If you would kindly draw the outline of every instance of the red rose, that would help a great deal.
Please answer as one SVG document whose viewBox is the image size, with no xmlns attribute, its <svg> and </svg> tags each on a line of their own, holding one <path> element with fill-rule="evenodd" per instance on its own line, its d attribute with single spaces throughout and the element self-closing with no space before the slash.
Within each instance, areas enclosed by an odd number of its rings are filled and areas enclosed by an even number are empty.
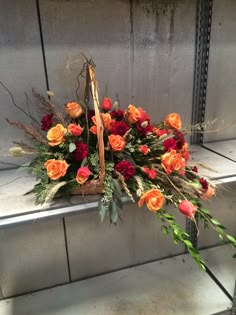
<svg viewBox="0 0 236 315">
<path fill-rule="evenodd" d="M 122 120 L 124 116 L 124 112 L 122 110 L 118 109 L 116 110 L 114 110 L 110 112 L 110 113 L 112 117 L 112 118 L 116 118 L 118 120 Z"/>
<path fill-rule="evenodd" d="M 80 162 L 86 157 L 88 153 L 87 144 L 85 144 L 82 142 L 75 142 L 76 148 L 76 150 L 72 153 L 71 154 L 72 158 L 77 161 Z"/>
<path fill-rule="evenodd" d="M 112 106 L 112 102 L 110 98 L 104 98 L 102 102 L 101 106 L 103 110 L 107 111 L 111 110 Z"/>
<path fill-rule="evenodd" d="M 122 161 L 115 165 L 115 170 L 123 175 L 124 179 L 127 180 L 132 177 L 135 173 L 135 168 L 129 161 L 125 160 L 126 161 Z"/>
<path fill-rule="evenodd" d="M 148 146 L 144 145 L 140 145 L 142 146 L 139 146 L 139 151 L 143 153 L 145 155 L 147 155 L 149 153 L 150 149 L 149 150 Z"/>
<path fill-rule="evenodd" d="M 202 187 L 202 189 L 207 190 L 208 188 L 208 183 L 206 179 L 202 178 L 199 180 L 199 181 Z"/>
<path fill-rule="evenodd" d="M 182 149 L 183 145 L 184 147 L 185 141 L 184 134 L 181 132 L 177 130 L 175 130 L 174 133 L 174 139 L 176 140 L 177 148 L 178 149 Z"/>
<path fill-rule="evenodd" d="M 41 120 L 41 130 L 47 131 L 51 128 L 53 121 L 52 116 L 53 118 L 53 114 L 47 114 L 49 115 L 45 115 Z"/>
<path fill-rule="evenodd" d="M 95 115 L 95 110 L 89 110 L 87 114 L 87 118 L 90 119 Z"/>
<path fill-rule="evenodd" d="M 137 129 L 140 135 L 140 136 L 144 136 L 148 133 L 153 131 L 153 126 L 148 122 L 145 127 L 142 126 L 142 122 L 141 121 L 137 121 L 136 126 Z"/>
<path fill-rule="evenodd" d="M 197 166 L 194 166 L 192 169 L 193 172 L 198 173 L 198 169 Z"/>
<path fill-rule="evenodd" d="M 189 159 L 189 153 L 190 152 L 186 151 L 182 153 L 183 158 L 184 156 L 185 161 L 188 161 Z"/>
<path fill-rule="evenodd" d="M 179 205 L 178 207 L 179 211 L 187 217 L 189 218 L 193 218 L 195 213 L 196 212 L 198 207 L 192 204 L 190 201 L 186 200 L 182 200 Z"/>
<path fill-rule="evenodd" d="M 163 136 L 161 135 L 166 135 L 170 133 L 169 130 L 165 129 L 163 129 L 153 128 L 153 132 L 159 137 Z"/>
<path fill-rule="evenodd" d="M 176 140 L 172 139 L 174 138 L 170 138 L 163 141 L 164 148 L 164 152 L 166 152 L 172 150 L 177 150 L 177 145 Z"/>
<path fill-rule="evenodd" d="M 143 167 L 142 169 L 145 174 L 148 175 L 149 178 L 151 179 L 155 179 L 157 175 L 157 171 L 152 169 L 150 169 L 147 167 Z"/>
<path fill-rule="evenodd" d="M 108 131 L 112 134 L 117 135 L 124 136 L 126 132 L 130 129 L 128 125 L 124 122 L 122 121 L 116 121 L 112 123 L 112 126 L 110 130 Z"/>
</svg>

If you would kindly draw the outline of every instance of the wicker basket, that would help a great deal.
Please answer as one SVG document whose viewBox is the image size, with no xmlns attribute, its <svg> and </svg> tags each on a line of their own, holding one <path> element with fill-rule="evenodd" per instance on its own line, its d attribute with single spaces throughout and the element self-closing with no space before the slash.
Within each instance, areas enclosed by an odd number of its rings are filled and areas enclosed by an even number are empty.
<svg viewBox="0 0 236 315">
<path fill-rule="evenodd" d="M 98 84 L 96 78 L 95 67 L 88 63 L 87 70 L 87 77 L 88 79 L 86 83 L 87 85 L 86 90 L 89 91 L 89 83 L 91 87 L 91 94 L 92 94 L 95 113 L 97 128 L 97 142 L 99 157 L 100 171 L 98 180 L 93 180 L 81 186 L 74 188 L 72 192 L 73 195 L 84 194 L 98 194 L 102 193 L 104 189 L 104 185 L 103 183 L 105 175 L 104 140 L 103 136 L 104 130 L 103 122 L 101 117 L 99 101 L 98 88 Z"/>
</svg>

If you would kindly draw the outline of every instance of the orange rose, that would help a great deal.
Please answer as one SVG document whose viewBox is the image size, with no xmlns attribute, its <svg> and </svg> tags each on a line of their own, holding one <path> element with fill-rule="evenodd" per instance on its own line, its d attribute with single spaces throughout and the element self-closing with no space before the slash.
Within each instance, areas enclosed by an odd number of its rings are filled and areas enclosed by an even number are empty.
<svg viewBox="0 0 236 315">
<path fill-rule="evenodd" d="M 185 142 L 181 149 L 182 152 L 187 152 L 188 150 L 188 144 L 189 143 Z"/>
<path fill-rule="evenodd" d="M 176 153 L 176 150 L 171 150 L 163 155 L 162 158 L 161 164 L 167 174 L 173 173 L 171 172 L 173 171 L 179 171 L 186 166 L 186 163 L 184 159 L 180 153 Z"/>
<path fill-rule="evenodd" d="M 95 125 L 90 128 L 90 132 L 96 135 L 97 133 L 97 126 Z"/>
<path fill-rule="evenodd" d="M 111 115 L 108 113 L 102 113 L 101 115 L 104 127 L 107 130 L 109 130 L 111 126 L 111 123 L 114 121 L 111 119 Z M 96 116 L 94 116 L 91 118 L 95 126 L 96 126 L 97 122 L 96 124 Z"/>
<path fill-rule="evenodd" d="M 76 118 L 80 116 L 83 112 L 81 105 L 80 105 L 76 102 L 70 102 L 66 104 L 66 111 L 68 115 L 72 118 Z"/>
<path fill-rule="evenodd" d="M 56 180 L 65 175 L 69 166 L 65 160 L 61 160 L 49 159 L 51 160 L 47 160 L 44 165 L 47 170 L 47 173 L 48 177 L 52 179 L 52 180 Z"/>
<path fill-rule="evenodd" d="M 130 104 L 128 107 L 128 108 L 125 112 L 125 116 L 127 120 L 130 124 L 134 124 L 135 123 L 140 119 L 141 115 L 139 109 L 134 106 Z"/>
<path fill-rule="evenodd" d="M 47 143 L 51 146 L 55 146 L 58 145 L 64 141 L 64 136 L 67 131 L 67 130 L 62 124 L 58 124 L 54 127 L 50 128 L 47 134 L 47 138 L 49 141 L 49 143 Z"/>
<path fill-rule="evenodd" d="M 145 202 L 147 206 L 150 211 L 155 212 L 160 209 L 161 209 L 164 203 L 165 199 L 162 193 L 157 189 L 152 189 L 143 194 L 138 203 L 138 205 L 140 208 L 143 204 Z"/>
<path fill-rule="evenodd" d="M 214 194 L 215 196 L 215 189 L 213 187 L 209 186 L 208 187 L 208 188 L 204 195 L 200 198 L 203 200 L 207 200 L 210 199 Z"/>
<path fill-rule="evenodd" d="M 181 129 L 181 127 L 182 125 L 180 116 L 176 113 L 172 113 L 168 115 L 167 115 L 165 119 L 165 124 L 168 128 L 173 129 Z"/>
<path fill-rule="evenodd" d="M 80 136 L 83 130 L 83 128 L 79 125 L 74 124 L 70 124 L 68 127 L 68 131 L 74 136 Z"/>
<path fill-rule="evenodd" d="M 91 173 L 91 172 L 88 167 L 80 167 L 77 172 L 76 180 L 80 185 L 81 183 L 81 185 L 85 183 L 89 177 Z"/>
<path fill-rule="evenodd" d="M 118 135 L 112 135 L 108 136 L 110 146 L 113 151 L 123 151 L 125 147 L 126 143 L 123 137 L 122 137 Z"/>
</svg>

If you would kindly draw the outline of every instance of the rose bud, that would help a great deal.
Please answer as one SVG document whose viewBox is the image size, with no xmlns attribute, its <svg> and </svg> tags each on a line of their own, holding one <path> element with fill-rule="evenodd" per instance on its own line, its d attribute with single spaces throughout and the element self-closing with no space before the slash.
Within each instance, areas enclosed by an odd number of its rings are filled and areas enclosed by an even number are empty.
<svg viewBox="0 0 236 315">
<path fill-rule="evenodd" d="M 101 106 L 103 110 L 109 111 L 110 109 L 111 111 L 112 106 L 112 102 L 110 98 L 104 98 L 102 102 L 102 106 Z"/>
<path fill-rule="evenodd" d="M 179 211 L 187 217 L 191 219 L 192 218 L 194 217 L 195 212 L 196 212 L 198 207 L 191 203 L 190 201 L 186 200 L 182 200 L 179 205 L 178 207 Z"/>
<path fill-rule="evenodd" d="M 148 124 L 148 121 L 143 121 L 141 124 L 141 126 L 142 128 L 146 128 Z"/>
<path fill-rule="evenodd" d="M 115 101 L 113 104 L 113 110 L 115 111 L 119 109 L 120 107 L 119 101 Z"/>
</svg>

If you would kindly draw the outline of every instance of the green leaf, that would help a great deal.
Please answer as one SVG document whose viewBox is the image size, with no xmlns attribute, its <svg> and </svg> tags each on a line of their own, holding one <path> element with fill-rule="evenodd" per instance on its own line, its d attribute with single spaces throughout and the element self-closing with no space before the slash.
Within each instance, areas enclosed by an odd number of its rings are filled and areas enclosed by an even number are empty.
<svg viewBox="0 0 236 315">
<path fill-rule="evenodd" d="M 210 213 L 207 209 L 203 208 L 200 208 L 199 210 L 206 214 L 210 214 Z"/>
<path fill-rule="evenodd" d="M 81 165 L 81 167 L 85 166 L 87 163 L 87 157 L 85 157 L 82 162 Z"/>
<path fill-rule="evenodd" d="M 115 202 L 114 201 L 113 199 L 111 202 L 111 212 L 110 214 L 112 223 L 116 223 L 118 219 L 118 215 L 117 206 Z"/>
<path fill-rule="evenodd" d="M 218 226 L 221 226 L 221 223 L 217 220 L 212 218 L 211 221 L 212 223 Z"/>
<path fill-rule="evenodd" d="M 236 258 L 236 252 L 232 257 L 232 258 Z"/>
<path fill-rule="evenodd" d="M 162 224 L 161 230 L 162 228 L 162 233 L 165 235 L 169 234 L 169 230 L 167 226 L 163 225 Z"/>
<path fill-rule="evenodd" d="M 69 146 L 69 152 L 71 153 L 76 150 L 76 145 L 74 143 L 70 143 Z"/>
<path fill-rule="evenodd" d="M 119 184 L 117 180 L 116 179 L 112 179 L 113 184 L 116 192 L 121 196 L 122 194 L 122 192 Z"/>
<path fill-rule="evenodd" d="M 226 234 L 227 239 L 231 242 L 235 244 L 233 245 L 236 245 L 236 239 L 232 236 L 228 234 Z"/>
<path fill-rule="evenodd" d="M 193 247 L 192 243 L 188 240 L 183 240 L 183 241 L 187 247 L 193 249 Z"/>
<path fill-rule="evenodd" d="M 106 215 L 106 213 L 108 209 L 109 208 L 105 205 L 100 201 L 99 200 L 98 208 L 101 220 L 102 223 Z"/>
<path fill-rule="evenodd" d="M 20 166 L 16 171 L 17 173 L 23 171 L 24 171 L 28 168 L 30 168 L 30 164 L 32 163 L 29 162 L 27 163 L 26 163 Z"/>
</svg>

